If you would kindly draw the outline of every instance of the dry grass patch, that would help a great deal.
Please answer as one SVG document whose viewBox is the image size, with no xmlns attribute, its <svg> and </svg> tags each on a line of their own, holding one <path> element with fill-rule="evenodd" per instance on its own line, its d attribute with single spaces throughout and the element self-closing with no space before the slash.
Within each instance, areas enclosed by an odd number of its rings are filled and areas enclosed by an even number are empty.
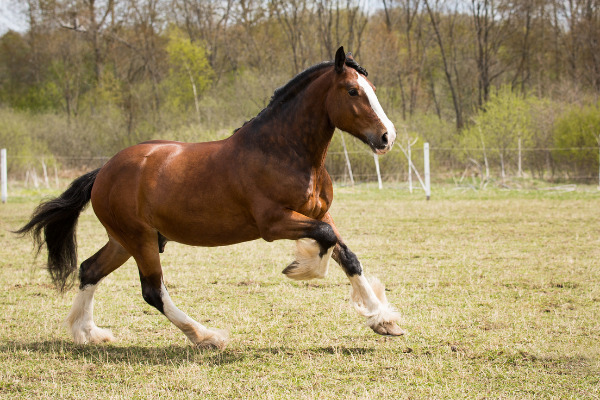
<svg viewBox="0 0 600 400">
<path fill-rule="evenodd" d="M 280 273 L 293 257 L 293 242 L 257 242 L 222 248 L 194 248 L 169 243 L 162 257 L 167 286 L 176 305 L 209 327 L 229 329 L 233 341 L 224 351 L 202 351 L 189 346 L 184 335 L 142 300 L 137 269 L 131 261 L 108 277 L 97 291 L 95 312 L 97 325 L 110 328 L 118 339 L 116 343 L 94 346 L 74 346 L 61 324 L 69 310 L 74 290 L 61 297 L 52 288 L 44 271 L 32 265 L 32 245 L 6 232 L 25 222 L 40 196 L 26 192 L 0 207 L 0 305 L 0 398 L 255 398 L 259 399 L 406 398 L 596 398 L 600 396 L 600 231 L 599 194 L 595 192 L 548 193 L 487 191 L 482 193 L 441 192 L 428 202 L 400 191 L 338 188 L 332 213 L 348 244 L 360 258 L 368 273 L 378 276 L 388 287 L 388 298 L 402 313 L 407 337 L 387 338 L 375 335 L 348 305 L 349 285 L 341 270 L 332 264 L 327 279 L 305 283 L 288 280 Z M 105 234 L 89 210 L 82 215 L 78 232 L 80 261 L 94 253 L 105 240 Z"/>
</svg>

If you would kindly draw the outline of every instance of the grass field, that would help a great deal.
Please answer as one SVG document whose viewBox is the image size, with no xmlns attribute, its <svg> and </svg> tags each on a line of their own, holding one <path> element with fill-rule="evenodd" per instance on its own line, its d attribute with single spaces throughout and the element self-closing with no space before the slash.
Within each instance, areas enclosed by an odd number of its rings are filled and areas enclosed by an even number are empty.
<svg viewBox="0 0 600 400">
<path fill-rule="evenodd" d="M 76 290 L 61 296 L 50 286 L 47 274 L 39 268 L 44 256 L 34 263 L 31 241 L 17 238 L 7 231 L 23 224 L 40 198 L 40 193 L 20 191 L 0 208 L 0 398 L 136 399 L 140 398 L 271 399 L 536 398 L 600 398 L 600 192 L 593 190 L 558 193 L 546 191 L 475 191 L 435 190 L 431 202 L 397 189 L 337 188 L 332 213 L 347 243 L 360 258 L 368 273 L 377 276 L 387 285 L 389 300 L 401 311 L 408 336 L 397 338 L 378 337 L 349 306 L 349 285 L 340 268 L 333 262 L 327 279 L 300 283 L 285 278 L 281 272 L 293 256 L 293 243 L 260 241 L 222 248 L 191 248 L 169 242 L 162 258 L 167 286 L 176 305 L 207 326 L 230 330 L 231 342 L 223 352 L 191 348 L 184 335 L 142 300 L 137 269 L 131 261 L 104 280 L 96 295 L 95 315 L 98 326 L 111 328 L 118 341 L 106 345 L 75 346 L 62 326 Z M 105 233 L 89 209 L 81 217 L 78 232 L 80 261 L 94 253 L 105 241 Z"/>
</svg>

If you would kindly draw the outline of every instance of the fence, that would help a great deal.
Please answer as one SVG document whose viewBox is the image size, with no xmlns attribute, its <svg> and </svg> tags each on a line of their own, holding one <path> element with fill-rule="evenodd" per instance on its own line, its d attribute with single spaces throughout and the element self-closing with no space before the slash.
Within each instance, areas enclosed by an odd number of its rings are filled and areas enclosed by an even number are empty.
<svg viewBox="0 0 600 400">
<path fill-rule="evenodd" d="M 569 182 L 600 185 L 600 147 L 590 147 L 562 148 L 557 147 L 539 148 L 452 148 L 431 146 L 430 150 L 431 170 L 431 180 L 436 183 L 465 184 L 476 181 L 479 186 L 494 183 L 503 186 L 508 186 L 517 179 L 536 179 L 552 182 Z M 408 189 L 416 187 L 411 184 L 415 174 L 414 168 L 410 174 L 407 161 L 410 158 L 418 171 L 424 171 L 423 158 L 423 146 L 409 146 L 406 142 L 404 146 L 396 145 L 391 152 L 379 158 L 382 180 L 386 182 L 405 182 Z M 348 151 L 349 161 L 344 161 L 344 151 L 330 151 L 326 162 L 328 170 L 335 181 L 345 184 L 351 184 L 347 165 L 351 165 L 353 176 L 356 181 L 375 181 L 377 176 L 370 152 L 366 149 Z"/>
<path fill-rule="evenodd" d="M 352 185 L 357 182 L 377 182 L 380 188 L 395 182 L 395 187 L 412 191 L 421 188 L 427 192 L 430 181 L 483 188 L 490 184 L 509 187 L 522 178 L 532 178 L 556 182 L 596 183 L 600 186 L 600 147 L 547 148 L 470 148 L 430 147 L 427 151 L 424 146 L 413 143 L 397 143 L 389 153 L 377 158 L 365 145 L 349 142 L 347 147 L 342 135 L 341 140 L 342 146 L 331 145 L 326 161 L 326 166 L 333 180 L 340 185 Z M 12 156 L 3 150 L 1 154 L 3 168 L 0 180 L 2 184 L 2 201 L 6 201 L 7 166 L 12 180 L 19 180 L 29 187 L 60 187 L 60 178 L 71 179 L 86 171 L 100 167 L 108 160 L 110 156 L 80 157 L 40 156 Z M 430 153 L 430 167 L 426 168 L 424 161 L 425 151 Z"/>
</svg>

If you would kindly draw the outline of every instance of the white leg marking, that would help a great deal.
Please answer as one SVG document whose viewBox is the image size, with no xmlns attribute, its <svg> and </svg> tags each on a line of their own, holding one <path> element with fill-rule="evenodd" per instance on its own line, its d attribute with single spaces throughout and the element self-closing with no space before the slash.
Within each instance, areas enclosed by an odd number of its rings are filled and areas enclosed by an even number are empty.
<svg viewBox="0 0 600 400">
<path fill-rule="evenodd" d="M 93 297 L 98 284 L 94 285 L 88 285 L 79 291 L 75 298 L 70 312 L 65 322 L 71 333 L 76 344 L 97 343 L 113 341 L 114 337 L 109 330 L 100 328 L 96 326 L 93 320 Z"/>
<path fill-rule="evenodd" d="M 375 113 L 386 128 L 388 135 L 388 143 L 394 143 L 396 136 L 396 132 L 395 128 L 393 124 L 389 119 L 381 106 L 375 92 L 372 87 L 369 83 L 362 75 L 355 71 L 358 77 L 357 81 L 359 85 L 365 92 L 368 98 L 370 104 Z"/>
<path fill-rule="evenodd" d="M 354 307 L 359 314 L 367 318 L 367 326 L 372 327 L 382 324 L 400 320 L 400 314 L 394 310 L 392 306 L 388 303 L 385 293 L 385 289 L 382 283 L 376 278 L 371 278 L 370 281 L 362 274 L 353 276 L 349 278 L 352 286 L 351 291 L 351 301 Z"/>
<path fill-rule="evenodd" d="M 295 280 L 308 280 L 316 278 L 323 278 L 327 275 L 328 269 L 328 265 L 334 246 L 331 247 L 323 257 L 319 256 L 321 249 L 318 242 L 312 239 L 304 238 L 296 241 L 296 248 L 295 261 L 290 264 L 283 272 L 288 277 Z"/>
<path fill-rule="evenodd" d="M 227 345 L 227 333 L 224 331 L 209 329 L 194 320 L 177 308 L 171 299 L 163 283 L 160 294 L 163 305 L 163 309 L 165 316 L 187 336 L 191 342 L 200 347 L 214 347 L 222 349 Z"/>
</svg>

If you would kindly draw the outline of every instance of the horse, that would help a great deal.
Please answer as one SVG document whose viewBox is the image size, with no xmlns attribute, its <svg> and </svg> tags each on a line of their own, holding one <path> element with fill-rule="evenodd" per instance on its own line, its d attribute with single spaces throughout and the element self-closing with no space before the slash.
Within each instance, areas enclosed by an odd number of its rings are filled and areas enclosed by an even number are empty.
<svg viewBox="0 0 600 400">
<path fill-rule="evenodd" d="M 143 299 L 162 313 L 198 347 L 223 349 L 228 342 L 227 333 L 218 329 L 208 328 L 188 316 L 174 304 L 164 284 L 160 256 L 169 240 L 193 246 L 223 246 L 262 238 L 269 242 L 283 239 L 296 240 L 295 260 L 282 271 L 287 277 L 296 280 L 324 278 L 331 257 L 340 265 L 351 283 L 351 301 L 373 331 L 381 335 L 399 336 L 405 332 L 398 326 L 399 314 L 387 301 L 383 285 L 376 279 L 367 279 L 357 257 L 345 244 L 328 211 L 333 198 L 332 181 L 324 166 L 328 148 L 336 127 L 349 133 L 368 145 L 376 154 L 384 154 L 392 148 L 396 135 L 395 127 L 383 110 L 365 70 L 340 46 L 334 60 L 315 65 L 300 73 L 275 92 L 266 108 L 227 138 L 219 141 L 192 143 L 158 140 L 148 141 L 123 149 L 101 167 L 74 180 L 64 193 L 53 199 L 40 203 L 27 223 L 15 233 L 32 235 L 39 253 L 45 243 L 48 253 L 47 267 L 54 285 L 63 292 L 71 286 L 77 268 L 76 227 L 79 215 L 89 202 L 108 235 L 107 243 L 79 266 L 79 288 L 66 322 L 75 343 L 80 344 L 105 342 L 115 340 L 110 330 L 98 327 L 93 321 L 93 296 L 101 280 L 133 257 L 138 267 Z"/>
</svg>

